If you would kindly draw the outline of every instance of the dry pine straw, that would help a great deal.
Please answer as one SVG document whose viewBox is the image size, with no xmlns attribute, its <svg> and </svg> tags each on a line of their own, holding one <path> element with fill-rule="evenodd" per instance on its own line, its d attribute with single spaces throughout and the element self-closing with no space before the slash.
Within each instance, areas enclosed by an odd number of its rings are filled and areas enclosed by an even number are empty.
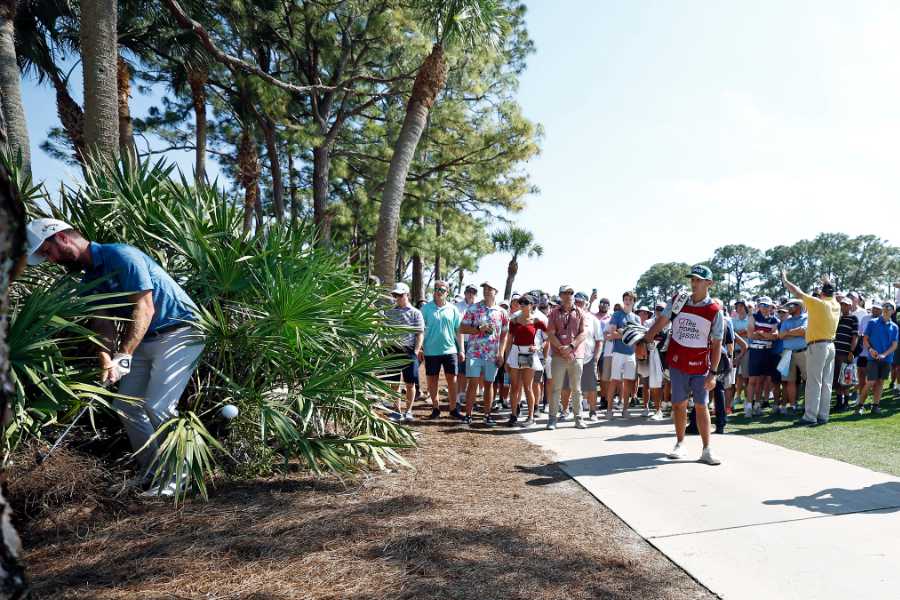
<svg viewBox="0 0 900 600">
<path fill-rule="evenodd" d="M 206 503 L 194 499 L 177 511 L 162 501 L 128 500 L 129 505 L 88 514 L 89 527 L 76 523 L 67 530 L 33 527 L 25 529 L 27 557 L 37 597 L 108 599 L 178 598 L 325 599 L 434 598 L 482 599 L 491 598 L 565 599 L 582 598 L 672 599 L 713 597 L 562 473 L 543 452 L 507 430 L 470 430 L 445 420 L 417 423 L 420 447 L 406 454 L 414 468 L 359 477 L 345 482 L 296 476 L 220 486 Z"/>
</svg>

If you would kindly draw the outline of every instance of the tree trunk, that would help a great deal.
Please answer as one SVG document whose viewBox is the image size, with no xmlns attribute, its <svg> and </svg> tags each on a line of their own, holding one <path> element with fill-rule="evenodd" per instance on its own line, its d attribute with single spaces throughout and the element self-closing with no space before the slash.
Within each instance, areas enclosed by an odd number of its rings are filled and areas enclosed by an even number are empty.
<svg viewBox="0 0 900 600">
<path fill-rule="evenodd" d="M 80 38 L 83 61 L 85 133 L 85 145 L 89 153 L 94 153 L 108 160 L 115 160 L 118 156 L 118 129 L 119 125 L 117 99 L 117 0 L 81 0 Z"/>
<path fill-rule="evenodd" d="M 238 154 L 239 180 L 245 191 L 244 208 L 244 217 L 243 230 L 245 235 L 249 235 L 252 228 L 254 216 L 257 207 L 259 187 L 258 182 L 260 171 L 257 151 L 255 142 L 249 128 L 245 127 L 242 133 Z"/>
<path fill-rule="evenodd" d="M 294 164 L 292 148 L 289 143 L 287 151 L 287 156 L 289 176 L 291 211 L 291 226 L 295 227 L 299 219 L 300 210 L 299 187 L 299 176 Z"/>
<path fill-rule="evenodd" d="M 187 77 L 191 92 L 195 121 L 195 180 L 206 181 L 206 152 L 208 127 L 207 120 L 207 96 L 205 87 L 208 79 L 208 74 L 205 68 L 188 68 Z"/>
<path fill-rule="evenodd" d="M 511 297 L 513 284 L 515 278 L 518 270 L 517 258 L 514 256 L 510 261 L 508 265 L 505 289 L 503 297 L 507 299 Z"/>
<path fill-rule="evenodd" d="M 420 68 L 415 81 L 402 128 L 395 145 L 384 189 L 376 238 L 376 273 L 385 285 L 394 284 L 393 271 L 394 259 L 397 252 L 397 236 L 406 178 L 419 141 L 426 125 L 429 111 L 446 82 L 447 68 L 442 47 L 436 44 Z"/>
<path fill-rule="evenodd" d="M 83 165 L 85 148 L 84 135 L 84 114 L 80 105 L 73 99 L 68 90 L 67 85 L 58 72 L 51 72 L 51 77 L 56 93 L 57 114 L 73 148 L 75 159 Z"/>
<path fill-rule="evenodd" d="M 412 259 L 411 299 L 413 304 L 424 297 L 424 281 L 423 262 L 420 254 L 418 251 L 413 254 Z"/>
<path fill-rule="evenodd" d="M 257 177 L 257 182 L 255 186 L 255 193 L 254 210 L 256 221 L 256 225 L 255 232 L 257 236 L 261 236 L 264 232 L 264 226 L 265 224 L 264 215 L 261 198 L 260 188 Z"/>
<path fill-rule="evenodd" d="M 15 48 L 14 21 L 16 10 L 16 0 L 0 0 L 0 104 L 5 122 L 7 142 L 13 156 L 20 152 L 22 157 L 22 164 L 26 173 L 31 173 L 30 152 L 30 145 L 24 108 L 21 91 L 21 77 L 17 62 Z"/>
<path fill-rule="evenodd" d="M 443 231 L 442 230 L 442 219 L 438 217 L 435 222 L 435 226 L 436 244 L 434 264 L 433 277 L 435 281 L 442 279 L 441 274 L 441 265 L 440 244 Z"/>
<path fill-rule="evenodd" d="M 25 211 L 5 170 L 0 167 L 0 419 L 4 432 L 9 419 L 11 402 L 15 395 L 15 390 L 9 374 L 10 367 L 7 334 L 9 306 L 9 286 L 17 271 L 24 267 L 25 249 Z M 26 598 L 28 591 L 28 584 L 21 556 L 21 541 L 11 522 L 11 510 L 0 486 L 0 600 Z"/>
<path fill-rule="evenodd" d="M 465 271 L 461 266 L 459 269 L 459 293 L 463 293 L 464 291 L 464 281 Z"/>
<path fill-rule="evenodd" d="M 313 149 L 313 210 L 314 222 L 318 230 L 318 241 L 321 246 L 331 246 L 331 216 L 328 206 L 329 178 L 331 154 L 331 147 L 327 143 L 322 146 L 318 146 Z"/>
<path fill-rule="evenodd" d="M 273 184 L 273 207 L 276 219 L 279 223 L 283 222 L 285 210 L 284 199 L 283 179 L 277 145 L 275 124 L 267 117 L 263 115 L 259 115 L 258 121 L 263 132 L 265 140 L 270 167 L 270 172 Z"/>
<path fill-rule="evenodd" d="M 117 70 L 118 126 L 118 136 L 120 155 L 129 159 L 136 164 L 137 155 L 133 132 L 133 127 L 129 104 L 130 92 L 130 69 L 127 63 L 122 57 L 117 56 Z"/>
</svg>

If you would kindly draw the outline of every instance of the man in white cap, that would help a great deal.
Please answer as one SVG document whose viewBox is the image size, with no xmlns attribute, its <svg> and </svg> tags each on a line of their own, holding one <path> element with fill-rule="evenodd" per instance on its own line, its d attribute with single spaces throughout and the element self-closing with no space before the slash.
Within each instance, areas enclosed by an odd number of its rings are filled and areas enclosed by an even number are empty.
<svg viewBox="0 0 900 600">
<path fill-rule="evenodd" d="M 493 384 L 503 360 L 500 350 L 504 346 L 509 324 L 509 317 L 507 312 L 495 303 L 496 296 L 498 289 L 487 281 L 481 284 L 484 300 L 469 308 L 463 317 L 459 331 L 469 336 L 466 345 L 466 378 L 468 378 L 466 396 L 466 415 L 462 421 L 470 425 L 475 398 L 480 384 L 484 389 L 483 409 L 485 426 L 494 427 L 497 423 L 491 416 L 491 409 L 493 402 Z"/>
<path fill-rule="evenodd" d="M 119 383 L 119 393 L 141 399 L 138 403 L 116 400 L 114 404 L 120 415 L 142 471 L 143 485 L 149 484 L 159 447 L 157 441 L 150 441 L 160 425 L 178 414 L 177 405 L 202 352 L 203 344 L 192 322 L 196 320 L 197 307 L 180 286 L 151 258 L 136 248 L 125 244 L 101 244 L 89 241 L 67 223 L 54 219 L 45 218 L 32 221 L 27 227 L 28 263 L 34 265 L 47 261 L 63 266 L 70 271 L 84 271 L 83 283 L 104 280 L 91 290 L 97 293 L 125 293 L 131 305 L 110 310 L 104 316 L 128 319 L 122 335 L 117 335 L 115 321 L 108 318 L 94 318 L 90 325 L 101 337 L 105 347 L 98 353 L 102 384 Z M 173 480 L 146 491 L 148 495 L 173 495 L 176 489 Z"/>
<path fill-rule="evenodd" d="M 463 356 L 461 361 L 458 365 L 457 388 L 457 401 L 458 405 L 462 405 L 466 402 L 466 397 L 468 381 L 465 370 L 465 346 L 469 336 L 463 335 Z M 472 284 L 467 284 L 464 289 L 463 299 L 457 302 L 455 305 L 461 316 L 464 316 L 469 309 L 476 304 L 477 300 L 478 288 Z"/>
<path fill-rule="evenodd" d="M 403 365 L 394 373 L 387 380 L 399 383 L 401 379 L 405 387 L 405 395 L 406 403 L 405 410 L 402 402 L 398 403 L 398 418 L 408 422 L 414 420 L 412 408 L 415 397 L 415 387 L 419 382 L 419 366 L 418 357 L 421 352 L 425 325 L 422 313 L 411 304 L 409 298 L 409 286 L 399 281 L 391 291 L 391 295 L 395 303 L 393 307 L 385 311 L 385 316 L 390 324 L 404 328 L 407 332 L 398 339 L 397 345 L 389 354 L 405 358 Z"/>
</svg>

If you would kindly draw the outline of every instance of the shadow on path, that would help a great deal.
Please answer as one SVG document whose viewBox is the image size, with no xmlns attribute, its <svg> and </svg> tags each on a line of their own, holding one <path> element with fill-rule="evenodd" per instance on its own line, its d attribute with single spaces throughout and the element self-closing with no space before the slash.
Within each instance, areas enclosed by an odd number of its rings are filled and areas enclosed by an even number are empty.
<svg viewBox="0 0 900 600">
<path fill-rule="evenodd" d="M 883 482 L 858 489 L 834 488 L 828 488 L 811 495 L 799 496 L 789 499 L 763 501 L 767 505 L 782 505 L 799 507 L 814 512 L 835 515 L 882 509 L 892 512 L 900 511 L 900 482 Z"/>
</svg>

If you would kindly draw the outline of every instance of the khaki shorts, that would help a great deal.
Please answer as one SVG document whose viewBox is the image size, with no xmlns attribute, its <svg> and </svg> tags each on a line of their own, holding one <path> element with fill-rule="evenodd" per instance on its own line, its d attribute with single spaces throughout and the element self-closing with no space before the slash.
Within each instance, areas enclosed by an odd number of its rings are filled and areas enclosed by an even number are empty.
<svg viewBox="0 0 900 600">
<path fill-rule="evenodd" d="M 784 381 L 791 383 L 796 383 L 798 380 L 798 369 L 802 379 L 805 380 L 807 375 L 807 353 L 794 351 L 791 355 L 791 359 L 788 376 Z"/>
<path fill-rule="evenodd" d="M 612 355 L 601 357 L 602 364 L 600 380 L 603 381 L 610 381 L 611 377 L 612 361 Z"/>
</svg>

